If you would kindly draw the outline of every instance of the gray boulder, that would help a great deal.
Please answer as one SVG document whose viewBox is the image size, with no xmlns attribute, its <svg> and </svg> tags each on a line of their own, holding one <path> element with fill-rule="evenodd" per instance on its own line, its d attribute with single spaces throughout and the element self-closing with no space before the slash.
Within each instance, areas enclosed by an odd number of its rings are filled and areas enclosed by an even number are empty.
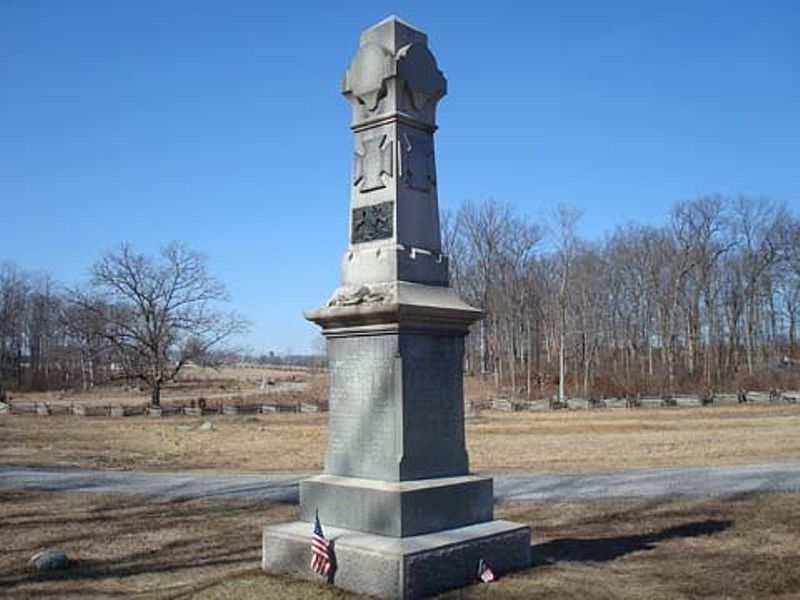
<svg viewBox="0 0 800 600">
<path fill-rule="evenodd" d="M 65 552 L 57 549 L 52 549 L 39 552 L 32 556 L 29 562 L 36 570 L 43 571 L 48 571 L 64 569 L 70 565 L 70 560 Z"/>
</svg>

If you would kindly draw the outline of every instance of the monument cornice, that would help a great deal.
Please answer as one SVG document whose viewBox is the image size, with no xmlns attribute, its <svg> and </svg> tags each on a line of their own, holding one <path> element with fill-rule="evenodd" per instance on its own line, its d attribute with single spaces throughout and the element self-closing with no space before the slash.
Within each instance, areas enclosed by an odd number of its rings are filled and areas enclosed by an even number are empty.
<svg viewBox="0 0 800 600">
<path fill-rule="evenodd" d="M 341 287 L 323 308 L 307 312 L 303 315 L 323 328 L 323 333 L 328 336 L 339 335 L 375 334 L 381 332 L 404 332 L 423 331 L 433 329 L 443 332 L 465 333 L 471 324 L 482 318 L 484 312 L 467 304 L 450 288 L 445 286 L 432 286 L 398 281 L 387 284 L 359 287 L 356 291 Z M 336 305 L 343 297 L 350 303 L 343 305 Z"/>
</svg>

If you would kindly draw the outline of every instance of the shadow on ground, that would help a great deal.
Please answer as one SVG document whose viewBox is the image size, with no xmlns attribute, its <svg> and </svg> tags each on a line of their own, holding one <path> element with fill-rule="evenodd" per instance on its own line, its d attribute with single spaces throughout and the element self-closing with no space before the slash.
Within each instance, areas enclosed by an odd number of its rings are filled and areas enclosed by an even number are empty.
<svg viewBox="0 0 800 600">
<path fill-rule="evenodd" d="M 211 500 L 159 500 L 89 494 L 73 505 L 71 495 L 23 494 L 7 492 L 0 499 L 0 512 L 3 516 L 0 537 L 7 550 L 0 560 L 0 595 L 59 597 L 98 595 L 103 597 L 153 595 L 163 598 L 189 594 L 257 568 L 260 555 L 260 526 L 267 522 L 285 520 L 293 514 L 294 508 L 279 503 L 251 502 L 219 502 Z M 33 553 L 46 548 L 62 548 L 74 559 L 69 568 L 63 571 L 39 572 L 32 570 L 26 562 Z M 32 500 L 33 507 L 26 506 L 24 499 Z"/>
<path fill-rule="evenodd" d="M 653 549 L 657 543 L 672 539 L 705 536 L 720 533 L 730 528 L 734 523 L 729 520 L 714 520 L 710 519 L 670 527 L 658 532 L 630 535 L 596 538 L 562 538 L 531 546 L 531 566 L 539 566 L 559 562 L 602 562 L 611 561 L 631 553 Z"/>
</svg>

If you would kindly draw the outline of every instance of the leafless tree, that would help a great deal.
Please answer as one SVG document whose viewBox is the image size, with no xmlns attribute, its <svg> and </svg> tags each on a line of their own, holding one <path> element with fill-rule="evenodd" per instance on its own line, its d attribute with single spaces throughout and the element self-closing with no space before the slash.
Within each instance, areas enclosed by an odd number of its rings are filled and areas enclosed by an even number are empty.
<svg viewBox="0 0 800 600">
<path fill-rule="evenodd" d="M 11 263 L 5 262 L 0 265 L 0 380 L 4 381 L 7 387 L 12 382 L 16 385 L 22 385 L 22 364 L 25 351 L 25 332 L 27 317 L 26 313 L 30 286 L 27 276 Z"/>
<path fill-rule="evenodd" d="M 555 211 L 551 231 L 553 243 L 549 250 L 526 242 L 523 233 L 532 223 L 498 202 L 468 203 L 443 223 L 457 290 L 484 310 L 487 316 L 467 340 L 469 356 L 498 384 L 517 390 L 522 370 L 526 371 L 528 395 L 533 387 L 534 371 L 539 384 L 560 372 L 559 397 L 565 398 L 569 387 L 586 395 L 597 392 L 596 385 L 619 394 L 672 393 L 684 387 L 704 393 L 713 388 L 747 385 L 746 375 L 768 382 L 773 366 L 795 360 L 800 301 L 800 225 L 780 203 L 758 198 L 710 195 L 674 204 L 669 222 L 661 226 L 626 224 L 603 241 L 589 243 L 574 234 L 579 213 L 566 207 Z"/>
<path fill-rule="evenodd" d="M 755 385 L 800 385 L 797 349 L 800 320 L 800 219 L 779 202 L 761 198 L 712 195 L 675 203 L 669 221 L 659 226 L 621 225 L 605 239 L 589 243 L 575 233 L 578 214 L 565 206 L 555 212 L 550 246 L 543 245 L 540 225 L 501 202 L 468 203 L 442 220 L 443 248 L 450 258 L 451 282 L 465 299 L 484 310 L 487 317 L 474 327 L 466 342 L 466 367 L 516 394 L 554 393 L 548 386 L 558 378 L 562 399 L 572 392 L 585 394 L 625 394 L 707 390 Z M 243 327 L 242 319 L 224 311 L 224 287 L 208 273 L 202 256 L 180 244 L 171 244 L 156 259 L 140 255 L 125 246 L 104 256 L 93 267 L 91 285 L 66 295 L 61 285 L 46 274 L 30 272 L 0 261 L 0 385 L 7 389 L 32 388 L 90 387 L 116 377 L 136 377 L 150 386 L 153 403 L 160 401 L 160 390 L 189 360 L 204 364 L 234 359 L 225 340 Z"/>
<path fill-rule="evenodd" d="M 559 401 L 563 403 L 566 399 L 565 385 L 566 381 L 566 362 L 565 348 L 567 331 L 567 313 L 569 285 L 576 254 L 577 244 L 575 227 L 581 216 L 581 211 L 563 204 L 559 204 L 554 214 L 554 233 L 557 246 L 556 252 L 559 276 L 558 293 L 559 317 Z"/>
<path fill-rule="evenodd" d="M 97 329 L 86 332 L 89 337 L 102 337 L 112 346 L 121 368 L 128 377 L 141 379 L 150 387 L 152 405 L 159 406 L 162 387 L 175 378 L 187 362 L 197 360 L 230 336 L 245 330 L 247 324 L 235 314 L 221 311 L 218 306 L 227 299 L 224 286 L 207 272 L 204 256 L 175 241 L 163 249 L 159 260 L 137 253 L 124 244 L 116 251 L 106 253 L 93 267 L 90 287 L 86 290 L 77 290 L 72 295 L 73 304 L 90 317 L 86 322 Z"/>
</svg>

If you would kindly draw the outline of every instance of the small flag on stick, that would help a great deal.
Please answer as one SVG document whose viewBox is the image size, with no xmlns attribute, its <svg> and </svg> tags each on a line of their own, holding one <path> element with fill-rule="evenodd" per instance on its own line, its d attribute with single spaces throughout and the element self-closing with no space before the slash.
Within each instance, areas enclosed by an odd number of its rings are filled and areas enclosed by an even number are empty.
<svg viewBox="0 0 800 600">
<path fill-rule="evenodd" d="M 324 536 L 317 511 L 315 519 L 314 527 L 311 544 L 311 554 L 310 569 L 314 572 L 320 575 L 327 575 L 330 569 L 331 565 L 330 548 L 329 543 Z"/>
<path fill-rule="evenodd" d="M 482 582 L 487 583 L 493 582 L 495 579 L 495 575 L 488 565 L 484 559 L 480 559 L 478 566 L 478 577 Z"/>
</svg>

